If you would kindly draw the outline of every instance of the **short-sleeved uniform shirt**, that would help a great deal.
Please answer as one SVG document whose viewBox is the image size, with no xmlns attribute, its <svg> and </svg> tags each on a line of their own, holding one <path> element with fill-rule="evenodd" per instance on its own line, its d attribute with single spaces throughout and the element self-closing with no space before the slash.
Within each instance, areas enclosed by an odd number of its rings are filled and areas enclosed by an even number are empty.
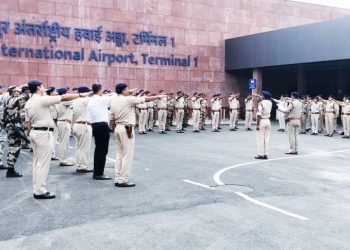
<svg viewBox="0 0 350 250">
<path fill-rule="evenodd" d="M 129 125 L 135 125 L 136 120 L 135 117 L 135 106 L 142 103 L 145 103 L 145 97 L 141 97 L 129 96 L 120 95 L 118 96 L 113 98 L 112 102 L 111 103 L 111 119 L 115 121 L 116 124 Z"/>
</svg>

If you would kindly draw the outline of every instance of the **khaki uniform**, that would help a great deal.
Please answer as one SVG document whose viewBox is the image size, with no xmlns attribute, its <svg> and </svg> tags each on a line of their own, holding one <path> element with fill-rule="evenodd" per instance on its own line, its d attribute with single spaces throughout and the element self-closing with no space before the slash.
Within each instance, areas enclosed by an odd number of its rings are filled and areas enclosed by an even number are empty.
<svg viewBox="0 0 350 250">
<path fill-rule="evenodd" d="M 200 129 L 203 130 L 204 130 L 207 114 L 207 109 L 208 103 L 207 98 L 206 100 L 205 98 L 201 100 L 201 109 L 200 116 L 201 114 L 200 121 Z"/>
<path fill-rule="evenodd" d="M 268 155 L 269 143 L 269 139 L 271 127 L 270 118 L 272 106 L 272 102 L 269 100 L 262 100 L 258 105 L 258 109 L 257 116 L 261 116 L 260 122 L 259 129 L 257 132 L 257 150 L 258 156 L 266 156 Z"/>
<path fill-rule="evenodd" d="M 147 104 L 147 115 L 146 130 L 147 128 L 150 132 L 151 131 L 153 130 L 154 122 L 154 102 L 152 101 L 150 102 L 145 103 Z"/>
<path fill-rule="evenodd" d="M 76 159 L 77 169 L 81 170 L 83 169 L 87 169 L 87 164 L 89 152 L 90 152 L 92 136 L 92 126 L 88 123 L 87 110 L 87 106 L 90 98 L 79 98 L 73 101 L 73 121 L 74 123 L 73 128 L 73 132 L 76 138 Z"/>
<path fill-rule="evenodd" d="M 299 100 L 295 100 L 288 104 L 287 110 L 289 111 L 288 118 L 289 122 L 288 123 L 288 132 L 290 148 L 290 152 L 294 153 L 298 152 L 298 131 L 300 130 L 301 122 L 302 105 L 303 105 L 301 101 Z"/>
<path fill-rule="evenodd" d="M 335 111 L 336 113 L 334 101 L 326 101 L 325 108 L 324 106 L 325 112 L 325 120 L 326 134 L 331 135 L 334 133 L 334 127 Z"/>
<path fill-rule="evenodd" d="M 221 108 L 221 100 L 218 98 L 213 98 L 211 99 L 212 115 L 212 127 L 213 131 L 214 131 L 218 130 L 219 125 L 219 121 Z"/>
<path fill-rule="evenodd" d="M 159 99 L 157 103 L 158 115 L 158 119 L 159 131 L 164 133 L 165 129 L 167 114 L 167 99 L 168 98 L 164 97 L 160 99 Z"/>
<path fill-rule="evenodd" d="M 309 113 L 310 106 L 309 103 L 303 102 L 302 105 L 301 122 L 301 131 L 302 133 L 306 133 L 307 121 Z"/>
<path fill-rule="evenodd" d="M 145 103 L 141 103 L 137 105 L 137 107 L 139 110 L 139 132 L 146 132 L 147 114 L 148 116 L 147 108 L 147 104 Z"/>
<path fill-rule="evenodd" d="M 321 101 L 318 102 L 318 103 L 321 108 L 320 109 L 319 119 L 318 124 L 318 132 L 322 132 L 325 125 L 325 120 L 324 107 L 324 103 Z"/>
<path fill-rule="evenodd" d="M 193 127 L 193 131 L 199 131 L 200 119 L 200 108 L 201 110 L 200 98 L 194 97 L 193 96 L 191 100 L 192 106 L 192 113 Z"/>
<path fill-rule="evenodd" d="M 53 133 L 54 137 L 52 151 L 52 158 L 56 158 L 56 145 L 58 136 L 57 119 L 57 112 L 56 105 L 51 105 L 50 108 L 50 112 L 51 116 L 54 121 L 55 126 L 54 127 L 54 131 Z"/>
<path fill-rule="evenodd" d="M 73 115 L 72 105 L 72 101 L 68 101 L 64 102 L 59 103 L 61 104 L 56 105 L 57 113 L 57 119 L 58 137 L 58 141 L 59 157 L 60 163 L 68 163 L 67 156 L 67 151 L 69 143 L 69 140 L 71 132 L 71 127 Z"/>
<path fill-rule="evenodd" d="M 230 116 L 230 121 L 229 123 L 230 129 L 235 129 L 236 125 L 237 118 L 239 109 L 239 101 L 235 98 L 229 98 L 229 102 Z"/>
<path fill-rule="evenodd" d="M 343 121 L 343 126 L 344 136 L 350 137 L 350 103 L 345 103 L 342 105 Z"/>
<path fill-rule="evenodd" d="M 45 194 L 47 192 L 46 187 L 46 181 L 50 165 L 51 160 L 52 148 L 54 138 L 53 136 L 53 132 L 48 129 L 53 129 L 55 125 L 50 112 L 50 105 L 58 104 L 61 100 L 61 96 L 41 96 L 37 94 L 33 94 L 33 95 L 28 101 L 25 106 L 26 117 L 26 121 L 29 121 L 31 123 L 32 129 L 30 133 L 30 139 L 33 150 L 33 190 L 34 194 L 39 195 Z M 45 129 L 47 130 L 36 130 L 36 128 Z"/>
<path fill-rule="evenodd" d="M 245 101 L 245 128 L 247 129 L 251 129 L 251 126 L 253 114 L 253 103 L 252 99 L 249 99 Z"/>
<path fill-rule="evenodd" d="M 114 133 L 117 151 L 117 155 L 115 167 L 115 183 L 127 183 L 129 180 L 129 176 L 133 161 L 134 148 L 135 138 L 133 129 L 132 134 L 132 138 L 128 137 L 125 125 L 131 125 L 133 128 L 135 124 L 135 105 L 137 105 L 145 102 L 145 97 L 140 97 L 126 96 L 120 95 L 113 99 L 111 105 L 111 118 L 115 121 L 116 125 Z"/>
<path fill-rule="evenodd" d="M 322 104 L 318 102 L 319 103 L 312 102 L 310 106 L 311 120 L 311 125 L 312 133 L 317 134 L 318 134 L 319 128 L 319 124 L 320 114 L 322 111 Z"/>
<path fill-rule="evenodd" d="M 286 121 L 286 114 L 277 109 L 277 116 L 279 123 L 279 129 L 281 130 L 285 130 L 286 126 L 285 119 Z M 285 109 L 287 108 L 288 104 L 286 101 L 282 100 L 278 102 L 278 107 L 284 110 Z"/>
<path fill-rule="evenodd" d="M 184 110 L 185 102 L 185 98 L 182 96 L 175 98 L 175 102 L 176 120 L 176 129 L 177 131 L 181 131 L 183 128 Z"/>
</svg>

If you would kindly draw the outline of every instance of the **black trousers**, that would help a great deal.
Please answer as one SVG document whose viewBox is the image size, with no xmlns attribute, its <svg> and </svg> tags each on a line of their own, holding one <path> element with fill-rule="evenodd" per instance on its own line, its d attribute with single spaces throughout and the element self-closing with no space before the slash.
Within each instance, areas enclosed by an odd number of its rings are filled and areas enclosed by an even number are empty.
<svg viewBox="0 0 350 250">
<path fill-rule="evenodd" d="M 104 174 L 104 170 L 106 161 L 106 156 L 108 152 L 110 134 L 109 129 L 108 123 L 104 122 L 100 122 L 96 123 L 92 123 L 92 131 L 95 141 L 94 162 L 94 170 L 93 175 L 95 176 L 99 176 Z"/>
</svg>

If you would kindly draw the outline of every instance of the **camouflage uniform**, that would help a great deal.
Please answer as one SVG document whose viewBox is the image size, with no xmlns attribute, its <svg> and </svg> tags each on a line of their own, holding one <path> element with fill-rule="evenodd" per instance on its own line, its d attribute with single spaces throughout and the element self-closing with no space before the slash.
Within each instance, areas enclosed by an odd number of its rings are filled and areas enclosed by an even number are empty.
<svg viewBox="0 0 350 250">
<path fill-rule="evenodd" d="M 201 101 L 200 118 L 200 128 L 201 130 L 205 130 L 205 124 L 207 113 L 207 109 L 208 103 L 206 99 L 204 98 L 203 97 Z"/>
<path fill-rule="evenodd" d="M 20 115 L 21 123 L 23 131 L 26 131 L 27 129 L 27 127 L 25 125 L 25 112 L 24 108 L 25 104 L 29 99 L 29 95 L 23 95 L 23 98 L 21 102 L 21 106 Z M 22 141 L 21 143 L 22 149 L 30 149 L 30 143 L 23 140 Z"/>
<path fill-rule="evenodd" d="M 4 149 L 6 141 L 6 136 L 7 138 L 6 132 L 4 126 L 4 124 L 0 124 L 0 167 L 3 168 L 4 168 L 3 161 Z M 0 123 L 3 123 L 4 108 L 5 102 L 8 97 L 9 96 L 5 94 L 1 94 L 3 95 L 0 95 L 0 118 L 2 122 Z"/>
<path fill-rule="evenodd" d="M 185 99 L 184 111 L 183 126 L 184 127 L 188 127 L 189 115 L 190 111 L 189 100 L 187 96 Z"/>
<path fill-rule="evenodd" d="M 24 96 L 20 96 L 16 97 L 12 96 L 5 102 L 4 115 L 5 127 L 7 135 L 8 143 L 8 151 L 7 164 L 9 169 L 14 169 L 14 167 L 20 152 L 22 139 L 19 137 L 15 131 L 15 127 L 22 130 L 21 123 L 20 112 L 23 107 L 25 103 L 24 100 Z"/>
</svg>

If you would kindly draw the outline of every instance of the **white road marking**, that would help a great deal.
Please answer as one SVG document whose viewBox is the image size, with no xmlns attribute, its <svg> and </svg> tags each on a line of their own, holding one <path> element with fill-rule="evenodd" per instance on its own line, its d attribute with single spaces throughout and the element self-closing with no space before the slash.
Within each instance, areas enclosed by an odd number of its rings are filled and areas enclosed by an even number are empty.
<svg viewBox="0 0 350 250">
<path fill-rule="evenodd" d="M 272 206 L 268 204 L 264 203 L 252 198 L 245 194 L 240 192 L 235 192 L 235 194 L 239 196 L 248 201 L 263 207 L 273 210 L 286 215 L 302 220 L 309 220 L 308 218 L 298 215 L 294 213 L 289 212 L 285 210 L 283 210 L 279 208 Z"/>
<path fill-rule="evenodd" d="M 115 163 L 116 161 L 117 160 L 107 157 L 106 158 L 106 159 Z"/>
<path fill-rule="evenodd" d="M 350 150 L 350 149 L 346 149 L 348 150 L 342 150 L 327 152 L 317 153 L 304 155 L 300 155 L 285 157 L 276 158 L 272 159 L 256 161 L 245 163 L 235 165 L 222 169 L 215 173 L 214 177 L 213 178 L 216 184 L 220 185 L 224 185 L 226 184 L 222 182 L 220 178 L 223 173 L 229 170 L 243 166 L 251 165 L 259 163 L 261 164 L 262 163 L 274 161 L 289 159 L 301 158 L 304 157 L 317 156 L 321 156 L 327 154 L 340 153 L 345 152 L 349 152 Z"/>
<path fill-rule="evenodd" d="M 309 220 L 308 218 L 298 215 L 276 207 L 270 205 L 259 201 L 252 198 L 247 195 L 240 192 L 234 192 L 235 194 L 248 201 L 261 206 L 275 211 L 294 218 L 302 220 Z M 218 190 L 208 185 L 203 184 L 196 182 L 195 182 L 188 180 L 183 180 L 183 182 L 184 182 L 198 186 L 213 190 Z"/>
<path fill-rule="evenodd" d="M 209 189 L 214 190 L 216 189 L 207 185 L 196 182 L 195 182 L 188 180 L 183 180 L 183 182 L 189 183 L 195 185 Z"/>
</svg>

